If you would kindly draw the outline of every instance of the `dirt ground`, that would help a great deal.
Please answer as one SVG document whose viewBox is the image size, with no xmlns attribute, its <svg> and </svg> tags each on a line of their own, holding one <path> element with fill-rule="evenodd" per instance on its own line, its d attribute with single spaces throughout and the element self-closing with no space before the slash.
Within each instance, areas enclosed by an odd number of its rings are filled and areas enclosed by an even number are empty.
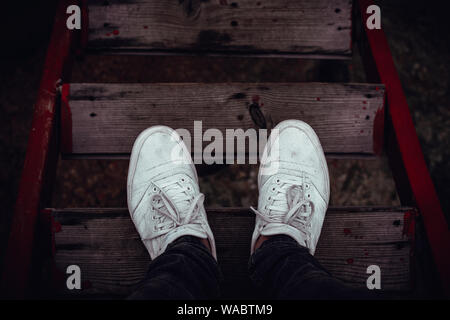
<svg viewBox="0 0 450 320">
<path fill-rule="evenodd" d="M 449 34 L 450 24 L 445 16 L 445 8 L 430 5 L 423 1 L 376 1 L 382 9 L 382 26 L 386 32 L 414 120 L 425 158 L 445 212 L 449 215 L 450 205 L 450 170 L 448 161 L 450 152 L 450 104 L 449 99 L 450 51 Z M 0 258 L 3 254 L 24 158 L 32 114 L 32 107 L 36 97 L 52 18 L 51 11 L 38 4 L 33 4 L 29 14 L 13 4 L 6 22 L 14 32 L 7 35 L 0 63 L 0 179 L 1 183 L 0 200 L 3 204 L 0 217 Z M 354 62 L 308 61 L 300 62 L 294 59 L 283 62 L 277 59 L 263 59 L 156 57 L 86 57 L 76 63 L 72 81 L 127 82 L 173 82 L 282 81 L 290 82 L 311 80 L 365 82 L 356 51 Z M 81 207 L 92 206 L 105 207 L 126 206 L 126 176 L 128 163 L 124 160 L 67 160 L 59 162 L 53 200 L 53 207 Z M 400 205 L 386 158 L 382 157 L 374 160 L 328 160 L 331 182 L 331 205 Z M 200 188 L 206 194 L 206 206 L 248 206 L 257 204 L 257 167 L 249 165 L 225 167 L 216 173 L 200 177 Z"/>
</svg>

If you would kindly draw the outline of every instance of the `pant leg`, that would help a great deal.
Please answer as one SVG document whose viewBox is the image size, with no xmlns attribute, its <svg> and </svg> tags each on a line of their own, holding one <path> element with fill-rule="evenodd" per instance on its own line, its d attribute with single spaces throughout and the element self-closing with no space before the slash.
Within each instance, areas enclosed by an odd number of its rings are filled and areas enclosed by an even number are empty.
<svg viewBox="0 0 450 320">
<path fill-rule="evenodd" d="M 314 257 L 309 252 L 307 248 L 301 246 L 292 238 L 286 235 L 278 235 L 270 238 L 261 245 L 250 258 L 249 266 L 250 276 L 256 287 L 265 292 L 265 297 L 269 297 L 286 300 L 293 299 L 368 299 L 373 298 L 372 294 L 367 290 L 361 290 L 350 287 L 334 277 L 322 267 Z"/>
<path fill-rule="evenodd" d="M 185 236 L 179 238 L 169 245 L 166 251 L 151 262 L 145 278 L 138 286 L 136 290 L 127 298 L 131 300 L 172 300 L 185 299 L 189 300 L 194 299 L 216 299 L 219 295 L 219 282 L 221 278 L 221 274 L 216 261 L 206 247 L 200 241 L 200 239 L 190 236 Z"/>
</svg>

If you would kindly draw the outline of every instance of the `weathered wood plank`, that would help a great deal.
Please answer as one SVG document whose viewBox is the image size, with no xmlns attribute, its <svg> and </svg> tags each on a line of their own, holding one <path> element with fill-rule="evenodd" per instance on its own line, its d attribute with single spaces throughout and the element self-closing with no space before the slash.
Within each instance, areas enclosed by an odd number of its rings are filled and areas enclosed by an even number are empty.
<svg viewBox="0 0 450 320">
<path fill-rule="evenodd" d="M 123 0 L 89 1 L 89 47 L 99 50 L 105 50 L 146 53 L 157 52 L 181 53 L 198 52 L 260 54 L 307 55 L 324 57 L 349 56 L 351 52 L 351 0 L 284 0 L 258 1 L 240 0 L 234 1 L 204 0 L 172 0 L 168 1 L 146 0 L 127 1 Z"/>
<path fill-rule="evenodd" d="M 128 154 L 137 135 L 143 130 L 153 125 L 162 124 L 176 129 L 185 128 L 194 134 L 194 121 L 202 121 L 203 132 L 210 128 L 218 128 L 226 138 L 226 129 L 272 128 L 284 119 L 300 119 L 310 124 L 316 131 L 326 153 L 339 154 L 373 154 L 376 134 L 383 131 L 382 109 L 384 105 L 384 87 L 380 85 L 368 84 L 308 83 L 258 83 L 254 84 L 238 83 L 182 83 L 180 84 L 70 84 L 70 90 L 62 90 L 68 92 L 68 104 L 70 108 L 71 118 L 64 117 L 62 123 L 62 134 L 72 137 L 63 137 L 62 141 L 72 141 L 72 155 L 87 155 Z"/>
<path fill-rule="evenodd" d="M 143 277 L 150 261 L 149 255 L 142 244 L 126 209 L 75 209 L 53 210 L 53 217 L 61 226 L 61 230 L 55 234 L 56 266 L 61 270 L 72 264 L 80 265 L 84 279 L 90 285 L 77 294 L 86 295 L 96 294 L 127 295 Z M 406 291 L 410 289 L 410 264 L 411 242 L 404 233 L 404 212 L 409 209 L 394 208 L 329 208 L 316 254 L 319 261 L 335 276 L 356 287 L 364 287 L 367 279 L 366 268 L 374 264 L 380 266 L 382 273 L 382 289 L 388 291 Z M 251 235 L 254 225 L 254 215 L 244 208 L 208 209 L 208 217 L 216 239 L 219 263 L 225 278 L 224 288 L 225 294 L 243 296 L 250 294 L 251 290 L 247 272 Z"/>
</svg>

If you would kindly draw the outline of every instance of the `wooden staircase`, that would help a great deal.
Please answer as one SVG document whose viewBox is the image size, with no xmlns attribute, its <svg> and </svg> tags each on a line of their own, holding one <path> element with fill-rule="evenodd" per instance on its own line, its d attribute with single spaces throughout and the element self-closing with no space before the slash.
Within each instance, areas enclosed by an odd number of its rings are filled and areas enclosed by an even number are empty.
<svg viewBox="0 0 450 320">
<path fill-rule="evenodd" d="M 233 0 L 188 1 L 125 0 L 62 1 L 59 5 L 32 129 L 3 278 L 3 285 L 9 296 L 23 296 L 28 293 L 67 298 L 105 298 L 126 296 L 142 278 L 150 261 L 125 208 L 71 208 L 57 209 L 49 208 L 48 190 L 52 183 L 59 154 L 65 159 L 128 158 L 136 135 L 149 126 L 161 124 L 193 131 L 194 121 L 202 121 L 203 129 L 214 128 L 270 129 L 284 119 L 300 119 L 310 124 L 318 134 L 327 157 L 364 158 L 388 155 L 402 203 L 400 208 L 379 207 L 329 207 L 316 256 L 333 275 L 356 287 L 366 287 L 367 266 L 378 265 L 382 272 L 382 290 L 399 296 L 413 291 L 414 240 L 416 216 L 421 214 L 444 289 L 448 289 L 450 265 L 446 254 L 450 244 L 447 228 L 421 153 L 406 103 L 382 30 L 371 31 L 364 28 L 368 1 L 334 0 L 282 0 L 264 1 Z M 76 48 L 87 53 L 142 55 L 216 55 L 297 59 L 351 59 L 353 41 L 357 42 L 366 65 L 368 83 L 178 83 L 69 83 L 67 75 Z M 253 295 L 246 270 L 254 218 L 247 208 L 207 208 L 210 223 L 216 238 L 219 263 L 225 276 L 224 295 L 230 298 L 245 298 Z M 82 31 L 70 31 L 65 28 L 65 8 L 74 1 L 83 8 Z M 68 265 L 80 265 L 83 281 L 82 290 L 68 290 L 65 286 L 65 271 Z M 38 283 L 32 283 L 30 275 L 37 275 Z M 408 157 L 415 152 L 414 159 Z"/>
<path fill-rule="evenodd" d="M 59 273 L 60 281 L 58 291 L 62 296 L 72 295 L 85 298 L 98 296 L 112 298 L 126 296 L 144 276 L 149 263 L 149 256 L 137 233 L 126 208 L 91 209 L 49 209 L 44 212 L 54 220 L 55 268 Z M 365 288 L 368 275 L 365 270 L 371 265 L 378 265 L 382 271 L 383 289 L 391 294 L 405 294 L 412 290 L 411 273 L 412 234 L 408 230 L 413 222 L 410 218 L 414 216 L 414 211 L 410 208 L 340 208 L 329 208 L 316 254 L 317 259 L 335 276 L 356 287 Z M 208 210 L 208 219 L 216 239 L 218 259 L 224 278 L 222 286 L 222 295 L 226 298 L 254 298 L 258 293 L 253 291 L 247 272 L 248 261 L 250 256 L 249 246 L 254 225 L 254 215 L 246 208 L 222 208 Z M 81 269 L 84 281 L 84 291 L 70 291 L 65 288 L 64 273 L 68 265 L 77 264 Z"/>
</svg>

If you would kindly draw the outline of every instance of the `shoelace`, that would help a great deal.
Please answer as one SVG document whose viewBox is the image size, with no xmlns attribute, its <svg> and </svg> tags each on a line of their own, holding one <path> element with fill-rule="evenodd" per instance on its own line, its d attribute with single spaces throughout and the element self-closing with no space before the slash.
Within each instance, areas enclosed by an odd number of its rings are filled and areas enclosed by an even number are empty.
<svg viewBox="0 0 450 320">
<path fill-rule="evenodd" d="M 154 216 L 159 221 L 155 227 L 155 231 L 159 231 L 164 229 L 169 226 L 176 227 L 192 223 L 197 217 L 204 200 L 204 195 L 200 193 L 192 198 L 178 183 L 178 181 L 171 181 L 164 183 L 160 186 L 162 192 L 158 194 L 153 194 L 150 198 L 153 208 L 160 216 Z M 184 205 L 188 204 L 188 208 L 186 214 L 182 218 L 176 204 L 180 204 L 184 202 Z M 163 217 L 167 217 L 168 221 L 163 221 Z"/>
<path fill-rule="evenodd" d="M 277 178 L 272 190 L 273 195 L 269 197 L 269 201 L 273 200 L 273 204 L 266 207 L 268 214 L 266 215 L 251 207 L 252 211 L 263 220 L 268 223 L 281 223 L 291 225 L 291 227 L 295 219 L 299 223 L 294 227 L 304 234 L 309 242 L 309 232 L 306 228 L 312 219 L 314 212 L 314 204 L 310 199 L 308 191 L 306 191 L 312 187 L 306 182 L 305 174 L 303 173 L 301 184 L 294 180 Z"/>
</svg>

